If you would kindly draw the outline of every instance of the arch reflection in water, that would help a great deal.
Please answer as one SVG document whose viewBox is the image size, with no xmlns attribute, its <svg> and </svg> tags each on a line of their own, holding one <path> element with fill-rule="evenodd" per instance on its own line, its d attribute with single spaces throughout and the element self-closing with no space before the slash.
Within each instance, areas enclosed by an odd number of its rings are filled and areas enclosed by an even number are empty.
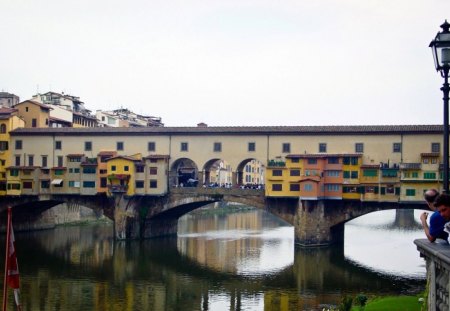
<svg viewBox="0 0 450 311">
<path fill-rule="evenodd" d="M 345 233 L 345 256 L 356 264 L 380 273 L 389 274 L 396 277 L 415 278 L 424 279 L 426 272 L 425 263 L 423 259 L 418 256 L 417 250 L 413 243 L 414 239 L 424 238 L 425 236 L 420 224 L 420 215 L 423 210 L 396 210 L 382 211 L 369 214 L 356 219 L 346 224 Z"/>
<path fill-rule="evenodd" d="M 337 304 L 343 294 L 372 293 L 386 293 L 395 294 L 420 292 L 425 286 L 423 279 L 403 278 L 372 271 L 347 259 L 342 247 L 317 249 L 294 249 L 293 228 L 257 209 L 229 215 L 189 216 L 180 220 L 180 237 L 142 241 L 114 242 L 111 226 L 64 227 L 56 230 L 17 234 L 16 238 L 22 281 L 22 297 L 27 310 L 165 310 L 290 310 L 319 309 L 324 304 Z M 402 244 L 414 247 L 411 240 Z M 363 239 L 372 239 L 369 235 Z"/>
</svg>

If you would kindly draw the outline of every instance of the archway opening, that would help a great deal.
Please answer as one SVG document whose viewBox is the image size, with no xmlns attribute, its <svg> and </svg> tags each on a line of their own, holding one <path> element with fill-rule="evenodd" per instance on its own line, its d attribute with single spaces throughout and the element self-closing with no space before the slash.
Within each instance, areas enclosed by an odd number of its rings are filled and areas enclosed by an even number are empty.
<svg viewBox="0 0 450 311">
<path fill-rule="evenodd" d="M 220 159 L 211 159 L 204 165 L 203 170 L 203 185 L 206 187 L 222 187 L 231 188 L 233 185 L 233 173 L 231 167 L 227 161 Z"/>
<path fill-rule="evenodd" d="M 198 184 L 198 168 L 194 161 L 190 159 L 186 158 L 182 158 L 175 161 L 172 165 L 169 175 L 169 185 L 176 187 L 196 187 Z"/>
<path fill-rule="evenodd" d="M 236 171 L 236 175 L 237 183 L 240 187 L 245 188 L 254 188 L 263 189 L 265 185 L 265 165 L 260 161 L 254 158 L 250 158 L 242 161 L 238 166 Z"/>
</svg>

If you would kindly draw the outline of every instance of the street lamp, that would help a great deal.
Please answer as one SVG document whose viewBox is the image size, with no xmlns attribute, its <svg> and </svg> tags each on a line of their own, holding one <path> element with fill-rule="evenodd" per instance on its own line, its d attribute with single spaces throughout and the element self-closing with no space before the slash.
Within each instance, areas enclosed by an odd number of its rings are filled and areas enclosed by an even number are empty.
<svg viewBox="0 0 450 311">
<path fill-rule="evenodd" d="M 450 90 L 448 80 L 450 65 L 450 24 L 446 21 L 441 25 L 442 31 L 438 32 L 434 40 L 430 43 L 429 47 L 431 47 L 435 64 L 436 70 L 439 71 L 444 79 L 444 83 L 441 89 L 443 91 L 444 111 L 444 131 L 443 154 L 444 158 L 443 169 L 443 191 L 448 194 L 449 190 L 449 88 Z"/>
</svg>

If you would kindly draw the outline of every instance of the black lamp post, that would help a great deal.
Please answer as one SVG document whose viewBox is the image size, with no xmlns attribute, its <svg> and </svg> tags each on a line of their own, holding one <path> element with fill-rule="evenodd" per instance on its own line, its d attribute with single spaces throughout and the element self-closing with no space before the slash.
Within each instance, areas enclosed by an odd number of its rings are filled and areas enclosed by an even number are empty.
<svg viewBox="0 0 450 311">
<path fill-rule="evenodd" d="M 450 89 L 448 80 L 450 65 L 450 24 L 446 21 L 441 25 L 442 31 L 437 33 L 436 38 L 428 45 L 431 47 L 435 64 L 436 70 L 439 71 L 444 79 L 444 83 L 441 89 L 443 92 L 444 112 L 443 155 L 444 159 L 443 168 L 443 191 L 448 194 L 449 190 L 449 91 Z"/>
</svg>

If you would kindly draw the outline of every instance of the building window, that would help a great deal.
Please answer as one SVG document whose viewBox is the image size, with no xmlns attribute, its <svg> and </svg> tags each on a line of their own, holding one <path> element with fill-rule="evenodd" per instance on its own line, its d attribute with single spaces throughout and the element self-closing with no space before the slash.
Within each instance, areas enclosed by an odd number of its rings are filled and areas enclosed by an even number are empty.
<svg viewBox="0 0 450 311">
<path fill-rule="evenodd" d="M 326 153 L 327 151 L 327 144 L 325 143 L 319 143 L 319 152 L 322 153 Z"/>
<path fill-rule="evenodd" d="M 350 178 L 350 171 L 343 171 L 343 178 Z"/>
<path fill-rule="evenodd" d="M 101 177 L 100 180 L 100 187 L 102 188 L 106 188 L 107 186 L 107 178 L 105 177 Z"/>
<path fill-rule="evenodd" d="M 300 170 L 298 169 L 291 169 L 290 172 L 290 176 L 300 176 Z"/>
<path fill-rule="evenodd" d="M 332 157 L 328 158 L 328 164 L 339 164 L 339 158 L 337 157 Z"/>
<path fill-rule="evenodd" d="M 0 141 L 0 151 L 4 151 L 8 150 L 8 141 Z"/>
<path fill-rule="evenodd" d="M 282 146 L 282 152 L 285 153 L 290 153 L 291 151 L 290 143 L 283 143 Z"/>
<path fill-rule="evenodd" d="M 42 167 L 47 167 L 47 158 L 48 160 L 47 156 L 41 156 L 41 161 Z"/>
<path fill-rule="evenodd" d="M 416 190 L 414 189 L 406 189 L 406 196 L 415 196 L 416 194 Z"/>
<path fill-rule="evenodd" d="M 368 177 L 377 177 L 378 175 L 378 171 L 375 169 L 365 169 L 367 170 L 363 170 L 363 176 Z"/>
<path fill-rule="evenodd" d="M 305 184 L 304 187 L 304 191 L 309 192 L 313 190 L 312 184 Z"/>
<path fill-rule="evenodd" d="M 1 124 L 0 127 L 0 133 L 4 134 L 5 132 L 6 134 L 6 125 L 5 124 Z"/>
<path fill-rule="evenodd" d="M 317 164 L 317 159 L 307 159 L 307 163 L 310 164 Z"/>
<path fill-rule="evenodd" d="M 37 127 L 37 120 L 38 119 L 34 118 L 32 120 L 32 125 L 33 129 L 35 127 Z"/>
<path fill-rule="evenodd" d="M 50 187 L 50 181 L 48 180 L 42 180 L 41 183 L 41 189 L 49 189 Z"/>
<path fill-rule="evenodd" d="M 137 180 L 135 183 L 135 187 L 138 188 L 144 188 L 144 181 L 140 180 Z"/>
<path fill-rule="evenodd" d="M 95 188 L 95 181 L 83 181 L 83 188 Z"/>
<path fill-rule="evenodd" d="M 215 152 L 221 152 L 222 150 L 222 144 L 219 142 L 215 142 L 213 146 L 214 153 Z"/>
<path fill-rule="evenodd" d="M 145 167 L 142 165 L 137 165 L 136 168 L 136 173 L 144 173 Z"/>
<path fill-rule="evenodd" d="M 124 143 L 122 142 L 117 142 L 116 147 L 117 151 L 123 151 L 124 149 Z"/>
<path fill-rule="evenodd" d="M 149 187 L 152 188 L 157 188 L 157 180 L 150 180 L 150 184 Z"/>
<path fill-rule="evenodd" d="M 327 184 L 326 186 L 326 190 L 329 192 L 337 192 L 341 189 L 339 188 L 340 186 L 336 184 Z"/>
<path fill-rule="evenodd" d="M 154 142 L 148 142 L 148 151 L 155 151 L 156 149 L 156 143 Z"/>
<path fill-rule="evenodd" d="M 282 170 L 278 170 L 274 169 L 273 171 L 272 169 L 272 176 L 282 176 L 282 172 L 283 172 Z"/>
<path fill-rule="evenodd" d="M 436 179 L 436 173 L 434 172 L 424 172 L 423 177 L 424 175 L 424 179 Z"/>
<path fill-rule="evenodd" d="M 15 158 L 15 166 L 20 166 L 21 156 L 20 155 L 16 155 Z"/>
<path fill-rule="evenodd" d="M 282 184 L 272 184 L 272 191 L 282 191 Z"/>
<path fill-rule="evenodd" d="M 34 166 L 34 156 L 32 155 L 28 155 L 28 166 Z"/>
<path fill-rule="evenodd" d="M 358 177 L 358 171 L 351 171 L 351 178 L 353 179 L 357 179 Z"/>
<path fill-rule="evenodd" d="M 439 153 L 440 151 L 440 143 L 431 143 L 431 152 L 435 153 Z"/>
<path fill-rule="evenodd" d="M 334 170 L 328 170 L 330 171 L 326 171 L 326 176 L 331 177 L 339 177 L 339 175 L 340 171 Z"/>
<path fill-rule="evenodd" d="M 248 145 L 248 151 L 250 152 L 254 152 L 256 149 L 256 143 L 254 142 L 249 142 Z"/>
<path fill-rule="evenodd" d="M 92 151 L 92 142 L 90 141 L 86 141 L 84 144 L 84 150 L 87 151 Z"/>
<path fill-rule="evenodd" d="M 181 142 L 180 150 L 186 152 L 188 151 L 188 143 L 186 142 Z"/>
<path fill-rule="evenodd" d="M 16 177 L 19 176 L 19 170 L 17 169 L 11 169 L 10 172 L 10 176 Z"/>
<path fill-rule="evenodd" d="M 393 143 L 393 151 L 394 153 L 398 153 L 402 151 L 402 144 L 400 143 Z"/>
<path fill-rule="evenodd" d="M 129 166 L 124 166 L 124 171 L 129 171 Z"/>
<path fill-rule="evenodd" d="M 291 161 L 291 163 L 300 163 L 300 159 L 298 158 L 292 158 Z"/>
<path fill-rule="evenodd" d="M 59 167 L 63 167 L 63 156 L 58 156 L 57 159 L 57 166 Z"/>
<path fill-rule="evenodd" d="M 149 172 L 150 175 L 157 175 L 157 167 L 150 167 Z"/>
<path fill-rule="evenodd" d="M 96 174 L 96 168 L 94 167 L 84 167 L 83 170 L 83 174 Z"/>
<path fill-rule="evenodd" d="M 114 165 L 111 166 L 111 171 L 116 171 L 116 166 Z"/>
<path fill-rule="evenodd" d="M 290 184 L 290 191 L 300 191 L 300 184 Z"/>
<path fill-rule="evenodd" d="M 15 149 L 17 150 L 21 150 L 23 146 L 22 145 L 22 140 L 16 140 L 15 143 Z"/>
<path fill-rule="evenodd" d="M 55 141 L 55 149 L 57 150 L 61 150 L 62 148 L 62 142 L 60 141 Z"/>
<path fill-rule="evenodd" d="M 355 152 L 358 153 L 363 153 L 364 151 L 364 144 L 362 143 L 355 143 Z"/>
</svg>

